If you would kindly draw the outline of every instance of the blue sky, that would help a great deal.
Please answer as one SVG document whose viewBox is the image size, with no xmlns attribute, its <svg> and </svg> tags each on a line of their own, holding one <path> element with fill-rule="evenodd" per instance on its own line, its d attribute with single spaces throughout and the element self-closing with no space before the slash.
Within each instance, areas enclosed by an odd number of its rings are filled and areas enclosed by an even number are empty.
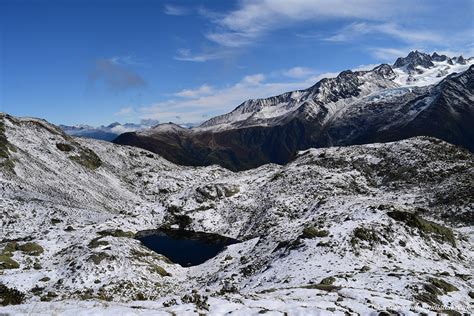
<svg viewBox="0 0 474 316">
<path fill-rule="evenodd" d="M 54 123 L 99 125 L 114 122 L 138 122 L 143 119 L 182 123 L 202 121 L 209 117 L 230 111 L 247 98 L 264 97 L 295 89 L 309 87 L 320 79 L 346 69 L 364 67 L 383 62 L 393 63 L 396 57 L 415 49 L 431 52 L 436 51 L 454 55 L 474 56 L 474 0 L 447 1 L 427 0 L 292 0 L 221 1 L 71 0 L 56 1 L 36 0 L 1 0 L 0 5 L 0 111 L 19 116 L 32 116 L 44 118 Z"/>
</svg>

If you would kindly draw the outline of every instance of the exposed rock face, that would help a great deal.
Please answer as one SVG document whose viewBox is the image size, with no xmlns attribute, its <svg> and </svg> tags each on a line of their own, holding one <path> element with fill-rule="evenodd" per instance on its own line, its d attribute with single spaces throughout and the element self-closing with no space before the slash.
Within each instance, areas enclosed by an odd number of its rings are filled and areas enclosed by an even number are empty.
<svg viewBox="0 0 474 316">
<path fill-rule="evenodd" d="M 286 93 L 275 97 L 246 101 L 230 113 L 210 119 L 197 128 L 190 129 L 161 126 L 144 132 L 122 134 L 113 142 L 140 147 L 159 154 L 170 161 L 180 164 L 198 166 L 217 164 L 232 170 L 246 170 L 269 162 L 283 164 L 293 159 L 298 151 L 313 147 L 343 146 L 376 142 L 394 141 L 415 136 L 433 136 L 474 151 L 474 133 L 471 127 L 474 116 L 474 106 L 473 67 L 463 68 L 456 57 L 454 69 L 465 69 L 462 73 L 449 75 L 448 60 L 436 54 L 432 56 L 418 52 L 412 52 L 407 57 L 398 59 L 393 68 L 385 63 L 369 71 L 344 71 L 335 78 L 324 79 L 308 89 Z M 418 86 L 408 85 L 435 81 L 439 81 L 434 85 Z M 407 72 L 396 67 L 411 68 Z M 414 69 L 422 74 L 410 74 Z"/>
<path fill-rule="evenodd" d="M 410 52 L 408 56 L 406 57 L 401 57 L 397 59 L 393 66 L 396 68 L 406 67 L 409 71 L 414 71 L 417 66 L 420 66 L 424 68 L 430 68 L 430 67 L 434 66 L 431 56 L 425 53 L 414 51 L 415 52 Z"/>
<path fill-rule="evenodd" d="M 417 88 L 398 94 L 392 91 L 393 95 L 381 95 L 365 99 L 355 103 L 330 127 L 326 131 L 318 141 L 318 146 L 359 144 L 390 141 L 425 135 L 433 136 L 464 147 L 474 152 L 474 131 L 470 126 L 474 120 L 474 67 L 472 66 L 463 73 L 449 76 L 436 86 Z"/>
</svg>

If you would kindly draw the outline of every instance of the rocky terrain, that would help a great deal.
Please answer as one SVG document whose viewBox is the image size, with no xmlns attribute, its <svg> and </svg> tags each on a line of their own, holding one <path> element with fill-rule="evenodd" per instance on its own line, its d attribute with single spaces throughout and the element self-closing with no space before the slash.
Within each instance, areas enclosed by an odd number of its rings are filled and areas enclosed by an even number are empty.
<svg viewBox="0 0 474 316">
<path fill-rule="evenodd" d="M 344 71 L 334 78 L 325 78 L 308 89 L 290 92 L 264 99 L 247 100 L 230 113 L 212 118 L 201 125 L 190 129 L 171 124 L 163 124 L 141 132 L 125 133 L 114 139 L 115 143 L 135 146 L 154 152 L 175 163 L 196 166 L 217 164 L 232 170 L 245 170 L 269 163 L 285 164 L 295 158 L 298 151 L 313 148 L 351 145 L 401 140 L 416 136 L 432 136 L 474 151 L 474 133 L 471 127 L 474 117 L 473 58 L 466 59 L 461 56 L 452 58 L 434 53 L 430 55 L 416 51 L 403 58 L 399 58 L 393 65 L 383 64 L 368 71 Z"/>
<path fill-rule="evenodd" d="M 234 172 L 218 166 L 196 167 L 179 166 L 145 150 L 101 141 L 68 136 L 60 129 L 40 119 L 16 118 L 2 113 L 0 120 L 0 298 L 0 313 L 31 314 L 157 314 L 261 314 L 371 314 L 404 312 L 407 316 L 419 313 L 435 314 L 442 311 L 472 313 L 473 283 L 473 159 L 472 152 L 434 138 L 417 137 L 395 142 L 301 150 L 288 165 L 267 164 L 253 170 Z M 146 248 L 134 237 L 137 232 L 162 226 L 214 233 L 241 240 L 201 265 L 185 268 Z M 439 85 L 413 91 L 422 96 L 429 90 L 443 97 L 452 93 L 455 85 L 473 85 L 467 73 L 451 76 Z"/>
</svg>

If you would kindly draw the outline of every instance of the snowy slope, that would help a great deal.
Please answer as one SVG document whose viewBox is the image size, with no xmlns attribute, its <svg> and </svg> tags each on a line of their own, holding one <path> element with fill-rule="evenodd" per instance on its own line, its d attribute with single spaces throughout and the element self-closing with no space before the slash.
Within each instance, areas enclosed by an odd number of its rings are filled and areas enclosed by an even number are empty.
<svg viewBox="0 0 474 316">
<path fill-rule="evenodd" d="M 229 129 L 260 125 L 265 126 L 277 124 L 286 116 L 290 115 L 303 105 L 310 104 L 314 111 L 320 111 L 320 108 L 329 108 L 329 118 L 339 104 L 349 105 L 356 99 L 388 89 L 403 87 L 424 86 L 436 84 L 450 74 L 466 71 L 474 62 L 474 58 L 465 59 L 461 56 L 452 58 L 434 53 L 431 56 L 417 51 L 410 53 L 407 57 L 398 59 L 392 67 L 385 64 L 380 65 L 369 71 L 345 71 L 335 78 L 323 79 L 315 85 L 307 89 L 290 92 L 277 96 L 264 99 L 247 100 L 230 113 L 212 118 L 193 130 L 198 132 L 208 130 L 219 131 Z"/>
<path fill-rule="evenodd" d="M 221 130 L 253 126 L 265 126 L 278 124 L 287 117 L 292 115 L 297 115 L 298 109 L 304 106 L 311 109 L 312 112 L 318 112 L 324 109 L 329 109 L 330 113 L 335 110 L 330 106 L 342 103 L 348 103 L 359 97 L 365 96 L 375 91 L 388 88 L 392 88 L 398 86 L 392 80 L 395 75 L 392 70 L 388 65 L 381 65 L 370 71 L 346 71 L 341 73 L 335 78 L 329 78 L 323 79 L 308 89 L 290 92 L 277 96 L 265 99 L 248 100 L 239 106 L 233 111 L 227 114 L 215 117 L 205 122 L 192 130 L 197 132 L 211 130 Z"/>
<path fill-rule="evenodd" d="M 253 170 L 235 173 L 217 166 L 197 168 L 177 166 L 145 150 L 93 140 L 73 138 L 43 120 L 18 118 L 0 115 L 0 213 L 2 261 L 14 241 L 20 248 L 28 242 L 33 242 L 45 249 L 38 257 L 17 249 L 7 255 L 19 264 L 18 268 L 0 270 L 0 283 L 27 293 L 25 305 L 1 307 L 0 312 L 31 313 L 29 312 L 77 315 L 89 313 L 108 314 L 209 313 L 215 315 L 231 312 L 242 315 L 257 314 L 266 311 L 275 315 L 286 313 L 307 315 L 356 313 L 365 314 L 380 311 L 430 312 L 439 302 L 446 308 L 468 311 L 473 259 L 472 184 L 474 167 L 471 153 L 435 139 L 420 137 L 393 143 L 306 150 L 287 166 L 269 164 Z M 130 236 L 138 231 L 176 224 L 177 215 L 186 215 L 192 220 L 187 229 L 217 233 L 243 240 L 201 265 L 184 268 L 148 250 Z M 432 285 L 434 279 L 447 282 L 457 290 L 446 292 Z M 216 193 L 226 189 L 233 194 L 225 196 Z M 316 230 L 319 237 L 307 233 Z"/>
</svg>

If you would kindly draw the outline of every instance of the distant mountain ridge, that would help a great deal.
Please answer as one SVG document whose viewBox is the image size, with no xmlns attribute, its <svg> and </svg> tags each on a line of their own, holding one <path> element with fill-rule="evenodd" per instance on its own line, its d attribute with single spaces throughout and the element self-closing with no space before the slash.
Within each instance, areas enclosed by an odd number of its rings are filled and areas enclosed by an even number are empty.
<svg viewBox="0 0 474 316">
<path fill-rule="evenodd" d="M 298 151 L 313 147 L 343 146 L 375 142 L 393 141 L 416 136 L 434 136 L 474 151 L 474 136 L 470 127 L 474 121 L 473 90 L 473 58 L 466 59 L 461 56 L 453 58 L 435 53 L 431 55 L 415 51 L 395 61 L 393 65 L 383 64 L 367 71 L 343 71 L 336 78 L 324 78 L 308 89 L 293 91 L 269 98 L 248 100 L 229 113 L 212 118 L 195 128 L 185 129 L 175 125 L 159 125 L 142 132 L 125 133 L 114 139 L 115 143 L 140 147 L 156 153 L 175 163 L 195 166 L 217 164 L 233 170 L 243 170 L 256 167 L 269 162 L 284 164 L 293 159 Z"/>
<path fill-rule="evenodd" d="M 83 124 L 71 126 L 69 125 L 58 125 L 62 130 L 69 135 L 73 136 L 89 138 L 110 141 L 114 140 L 117 136 L 123 133 L 127 132 L 131 132 L 143 130 L 159 124 L 159 122 L 154 120 L 142 120 L 139 124 L 133 123 L 128 123 L 122 124 L 118 122 L 115 122 L 108 125 L 104 125 L 97 127 L 92 126 Z"/>
</svg>

